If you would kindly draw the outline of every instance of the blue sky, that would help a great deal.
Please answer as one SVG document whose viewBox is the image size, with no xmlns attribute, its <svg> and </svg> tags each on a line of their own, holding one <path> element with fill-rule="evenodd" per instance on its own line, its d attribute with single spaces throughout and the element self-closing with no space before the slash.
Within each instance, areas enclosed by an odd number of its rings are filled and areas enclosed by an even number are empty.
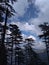
<svg viewBox="0 0 49 65">
<path fill-rule="evenodd" d="M 49 6 L 48 8 L 49 4 L 49 0 L 31 0 L 33 1 L 29 0 L 31 1 L 29 2 L 26 0 L 17 0 L 19 1 L 15 2 L 13 6 L 17 13 L 15 14 L 16 15 L 11 18 L 12 23 L 13 23 L 17 24 L 19 28 L 22 32 L 23 37 L 25 38 L 29 36 L 30 35 L 34 36 L 37 40 L 38 37 L 36 37 L 40 34 L 42 34 L 41 30 L 39 29 L 38 25 L 44 22 L 49 22 Z M 43 46 L 45 46 L 44 43 Z M 41 44 L 42 46 L 42 43 Z"/>
</svg>

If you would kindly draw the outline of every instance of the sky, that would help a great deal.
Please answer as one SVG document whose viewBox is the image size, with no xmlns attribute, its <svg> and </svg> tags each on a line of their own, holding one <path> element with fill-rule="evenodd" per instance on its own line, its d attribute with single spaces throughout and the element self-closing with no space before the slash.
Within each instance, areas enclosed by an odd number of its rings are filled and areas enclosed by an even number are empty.
<svg viewBox="0 0 49 65">
<path fill-rule="evenodd" d="M 14 3 L 13 7 L 15 9 L 16 13 L 15 13 L 15 16 L 12 17 L 11 20 L 12 22 L 11 23 L 18 25 L 19 28 L 22 31 L 22 35 L 25 38 L 31 35 L 31 36 L 34 36 L 36 38 L 36 41 L 38 41 L 40 42 L 38 37 L 37 36 L 43 33 L 41 32 L 40 28 L 37 26 L 45 22 L 49 22 L 49 7 L 48 7 L 49 6 L 49 0 L 30 0 L 30 2 L 27 1 L 27 0 L 19 0 L 17 2 Z M 42 47 L 42 48 L 45 48 L 45 44 L 44 43 L 40 43 L 40 45 L 38 43 L 37 46 L 41 48 Z M 39 46 L 38 45 L 39 45 Z M 42 46 L 43 46 L 43 47 Z"/>
</svg>

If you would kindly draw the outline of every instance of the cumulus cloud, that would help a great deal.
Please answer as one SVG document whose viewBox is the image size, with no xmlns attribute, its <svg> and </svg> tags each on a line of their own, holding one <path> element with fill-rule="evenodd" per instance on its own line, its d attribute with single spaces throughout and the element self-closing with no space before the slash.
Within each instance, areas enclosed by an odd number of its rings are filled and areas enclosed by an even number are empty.
<svg viewBox="0 0 49 65">
<path fill-rule="evenodd" d="M 40 12 L 38 17 L 34 19 L 32 19 L 34 18 L 30 19 L 31 23 L 34 23 L 34 25 L 38 25 L 44 22 L 49 22 L 49 6 L 48 8 L 49 4 L 49 0 L 36 0 L 35 4 L 40 8 Z"/>
</svg>

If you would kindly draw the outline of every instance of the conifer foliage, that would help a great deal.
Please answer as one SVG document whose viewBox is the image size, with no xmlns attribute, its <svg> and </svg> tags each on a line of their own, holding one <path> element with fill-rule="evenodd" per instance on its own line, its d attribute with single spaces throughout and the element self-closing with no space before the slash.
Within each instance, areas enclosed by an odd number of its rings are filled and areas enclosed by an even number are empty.
<svg viewBox="0 0 49 65">
<path fill-rule="evenodd" d="M 39 26 L 41 29 L 42 32 L 44 32 L 40 35 L 39 36 L 46 45 L 46 49 L 48 58 L 48 63 L 49 61 L 49 49 L 48 51 L 49 47 L 49 25 L 46 21 L 45 23 L 39 25 Z"/>
</svg>

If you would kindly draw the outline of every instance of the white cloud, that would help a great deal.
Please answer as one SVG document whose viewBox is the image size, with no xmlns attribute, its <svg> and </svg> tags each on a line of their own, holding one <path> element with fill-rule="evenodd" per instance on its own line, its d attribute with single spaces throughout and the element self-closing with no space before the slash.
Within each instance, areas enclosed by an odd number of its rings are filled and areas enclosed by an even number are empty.
<svg viewBox="0 0 49 65">
<path fill-rule="evenodd" d="M 19 28 L 21 31 L 25 31 L 28 32 L 28 30 L 31 34 L 35 33 L 37 35 L 42 34 L 42 33 L 38 26 L 36 25 L 30 24 L 26 22 L 27 23 L 22 22 L 24 23 L 18 22 L 12 22 L 12 24 L 16 24 Z"/>
<path fill-rule="evenodd" d="M 33 38 L 31 39 L 36 40 L 36 38 L 32 35 L 31 35 L 27 38 Z"/>
<path fill-rule="evenodd" d="M 49 13 L 48 15 L 49 11 L 49 6 L 48 8 L 49 4 L 49 0 L 35 0 L 35 1 L 35 3 L 34 4 L 39 7 L 40 11 L 39 16 L 37 18 L 33 18 L 30 20 L 32 24 L 33 22 L 36 26 L 37 25 L 44 22 L 48 22 L 49 20 Z M 22 15 L 27 11 L 25 10 L 28 6 L 28 4 L 27 0 L 17 0 L 19 1 L 15 3 L 14 6 L 13 6 L 16 11 L 17 13 L 18 11 L 18 15 L 16 13 L 17 16 L 15 18 L 18 16 L 24 16 Z M 34 1 L 34 0 L 31 0 L 33 1 Z"/>
<path fill-rule="evenodd" d="M 30 19 L 31 23 L 35 24 L 33 25 L 38 25 L 44 22 L 49 22 L 49 6 L 48 8 L 49 4 L 49 0 L 36 0 L 35 5 L 36 5 L 40 8 L 40 12 L 38 17 L 33 19 Z"/>
<path fill-rule="evenodd" d="M 28 4 L 27 0 L 19 0 L 13 5 L 15 6 L 13 6 L 16 11 L 17 13 L 18 11 L 19 16 L 23 15 L 25 12 L 25 8 L 29 7 L 28 6 Z"/>
<path fill-rule="evenodd" d="M 24 29 L 24 30 L 28 31 L 32 31 L 33 28 L 34 30 L 34 25 L 31 24 L 31 26 L 29 23 L 25 23 L 23 27 Z"/>
</svg>

